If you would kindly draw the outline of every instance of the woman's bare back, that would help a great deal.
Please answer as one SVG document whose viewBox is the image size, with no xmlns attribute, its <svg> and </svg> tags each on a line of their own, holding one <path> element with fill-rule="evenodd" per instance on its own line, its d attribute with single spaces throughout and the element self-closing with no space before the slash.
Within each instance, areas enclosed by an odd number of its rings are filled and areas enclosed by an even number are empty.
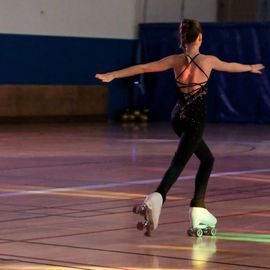
<svg viewBox="0 0 270 270">
<path fill-rule="evenodd" d="M 205 85 L 207 82 L 211 72 L 212 71 L 211 56 L 209 55 L 197 54 L 199 55 L 188 55 L 182 54 L 175 57 L 175 65 L 174 70 L 176 82 L 180 89 L 184 93 L 190 93 L 196 89 L 200 88 L 200 85 Z"/>
</svg>

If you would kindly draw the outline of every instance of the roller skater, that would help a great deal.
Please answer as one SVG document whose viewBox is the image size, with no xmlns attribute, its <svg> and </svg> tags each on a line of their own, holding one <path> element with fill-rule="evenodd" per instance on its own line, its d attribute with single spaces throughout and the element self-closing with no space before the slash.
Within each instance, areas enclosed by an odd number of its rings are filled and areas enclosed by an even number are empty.
<svg viewBox="0 0 270 270">
<path fill-rule="evenodd" d="M 176 181 L 193 154 L 195 154 L 200 161 L 200 165 L 195 180 L 195 189 L 193 198 L 190 203 L 190 207 L 191 227 L 188 231 L 188 235 L 192 236 L 209 235 L 215 235 L 216 218 L 206 209 L 205 202 L 205 195 L 209 177 L 213 168 L 214 158 L 207 145 L 202 138 L 205 126 L 207 109 L 206 102 L 206 96 L 208 88 L 208 80 L 212 70 L 231 72 L 250 72 L 260 74 L 264 66 L 260 64 L 247 65 L 233 62 L 234 63 L 225 62 L 212 55 L 208 55 L 200 54 L 199 50 L 202 42 L 202 30 L 199 22 L 195 20 L 184 19 L 181 23 L 179 33 L 180 33 L 181 47 L 185 53 L 181 54 L 170 55 L 158 61 L 133 66 L 120 70 L 103 74 L 96 74 L 96 77 L 104 82 L 109 82 L 117 78 L 121 78 L 149 72 L 155 72 L 164 71 L 170 69 L 174 70 L 176 83 L 178 87 L 177 96 L 177 101 L 172 113 L 172 125 L 175 132 L 180 138 L 178 147 L 169 167 L 156 191 L 149 195 L 141 206 L 135 206 L 132 212 L 143 215 L 146 220 L 138 223 L 137 228 L 141 230 L 146 229 L 145 235 L 149 236 L 157 227 L 162 204 L 166 201 L 166 196 L 172 186 Z"/>
<path fill-rule="evenodd" d="M 147 196 L 143 204 L 134 206 L 133 211 L 135 214 L 139 214 L 143 216 L 144 217 L 144 221 L 142 222 L 138 222 L 137 227 L 138 230 L 142 230 L 146 229 L 145 235 L 147 236 L 151 236 L 152 231 L 156 230 L 158 223 L 162 205 L 163 203 L 161 194 L 157 192 L 155 192 Z"/>
<path fill-rule="evenodd" d="M 216 230 L 215 225 L 216 227 L 217 220 L 207 209 L 199 207 L 190 207 L 189 212 L 190 225 L 191 225 L 187 232 L 189 236 L 192 236 L 199 237 L 203 235 L 213 236 L 216 234 Z"/>
</svg>

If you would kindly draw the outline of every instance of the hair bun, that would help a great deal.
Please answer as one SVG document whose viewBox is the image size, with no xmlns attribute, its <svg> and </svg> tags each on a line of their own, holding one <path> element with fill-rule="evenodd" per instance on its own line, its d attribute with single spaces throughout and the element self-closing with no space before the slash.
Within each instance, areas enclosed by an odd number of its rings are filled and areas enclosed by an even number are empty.
<svg viewBox="0 0 270 270">
<path fill-rule="evenodd" d="M 187 19 L 183 19 L 181 22 L 179 30 L 181 43 L 181 48 L 184 49 L 185 49 L 186 44 L 194 42 L 197 38 L 200 32 L 201 34 L 201 31 L 202 33 L 200 24 L 198 21 L 194 20 Z"/>
</svg>

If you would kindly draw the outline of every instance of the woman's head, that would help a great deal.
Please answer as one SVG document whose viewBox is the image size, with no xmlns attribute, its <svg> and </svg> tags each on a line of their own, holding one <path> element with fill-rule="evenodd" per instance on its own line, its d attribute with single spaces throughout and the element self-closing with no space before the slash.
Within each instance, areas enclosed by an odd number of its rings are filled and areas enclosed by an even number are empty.
<svg viewBox="0 0 270 270">
<path fill-rule="evenodd" d="M 198 37 L 202 32 L 200 23 L 196 20 L 187 19 L 183 19 L 180 24 L 179 34 L 180 34 L 181 47 L 184 51 L 185 49 L 187 44 L 188 44 L 192 43 L 196 41 Z"/>
</svg>

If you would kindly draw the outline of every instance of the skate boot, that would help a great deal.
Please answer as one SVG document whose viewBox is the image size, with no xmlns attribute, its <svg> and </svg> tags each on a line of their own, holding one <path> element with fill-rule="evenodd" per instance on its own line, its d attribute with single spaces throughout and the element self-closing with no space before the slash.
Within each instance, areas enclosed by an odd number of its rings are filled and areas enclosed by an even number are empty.
<svg viewBox="0 0 270 270">
<path fill-rule="evenodd" d="M 188 235 L 190 236 L 194 236 L 199 237 L 203 235 L 213 236 L 216 234 L 216 230 L 215 225 L 216 227 L 217 220 L 207 209 L 199 207 L 191 207 L 189 210 L 189 215 L 191 227 L 187 230 Z"/>
<path fill-rule="evenodd" d="M 145 236 L 151 236 L 151 232 L 155 230 L 158 226 L 158 223 L 162 205 L 163 201 L 161 194 L 157 192 L 154 192 L 146 197 L 143 204 L 134 206 L 133 211 L 135 214 L 139 214 L 143 216 L 145 220 L 142 222 L 138 222 L 137 227 L 138 230 L 144 230 L 145 227 L 146 229 Z"/>
</svg>

